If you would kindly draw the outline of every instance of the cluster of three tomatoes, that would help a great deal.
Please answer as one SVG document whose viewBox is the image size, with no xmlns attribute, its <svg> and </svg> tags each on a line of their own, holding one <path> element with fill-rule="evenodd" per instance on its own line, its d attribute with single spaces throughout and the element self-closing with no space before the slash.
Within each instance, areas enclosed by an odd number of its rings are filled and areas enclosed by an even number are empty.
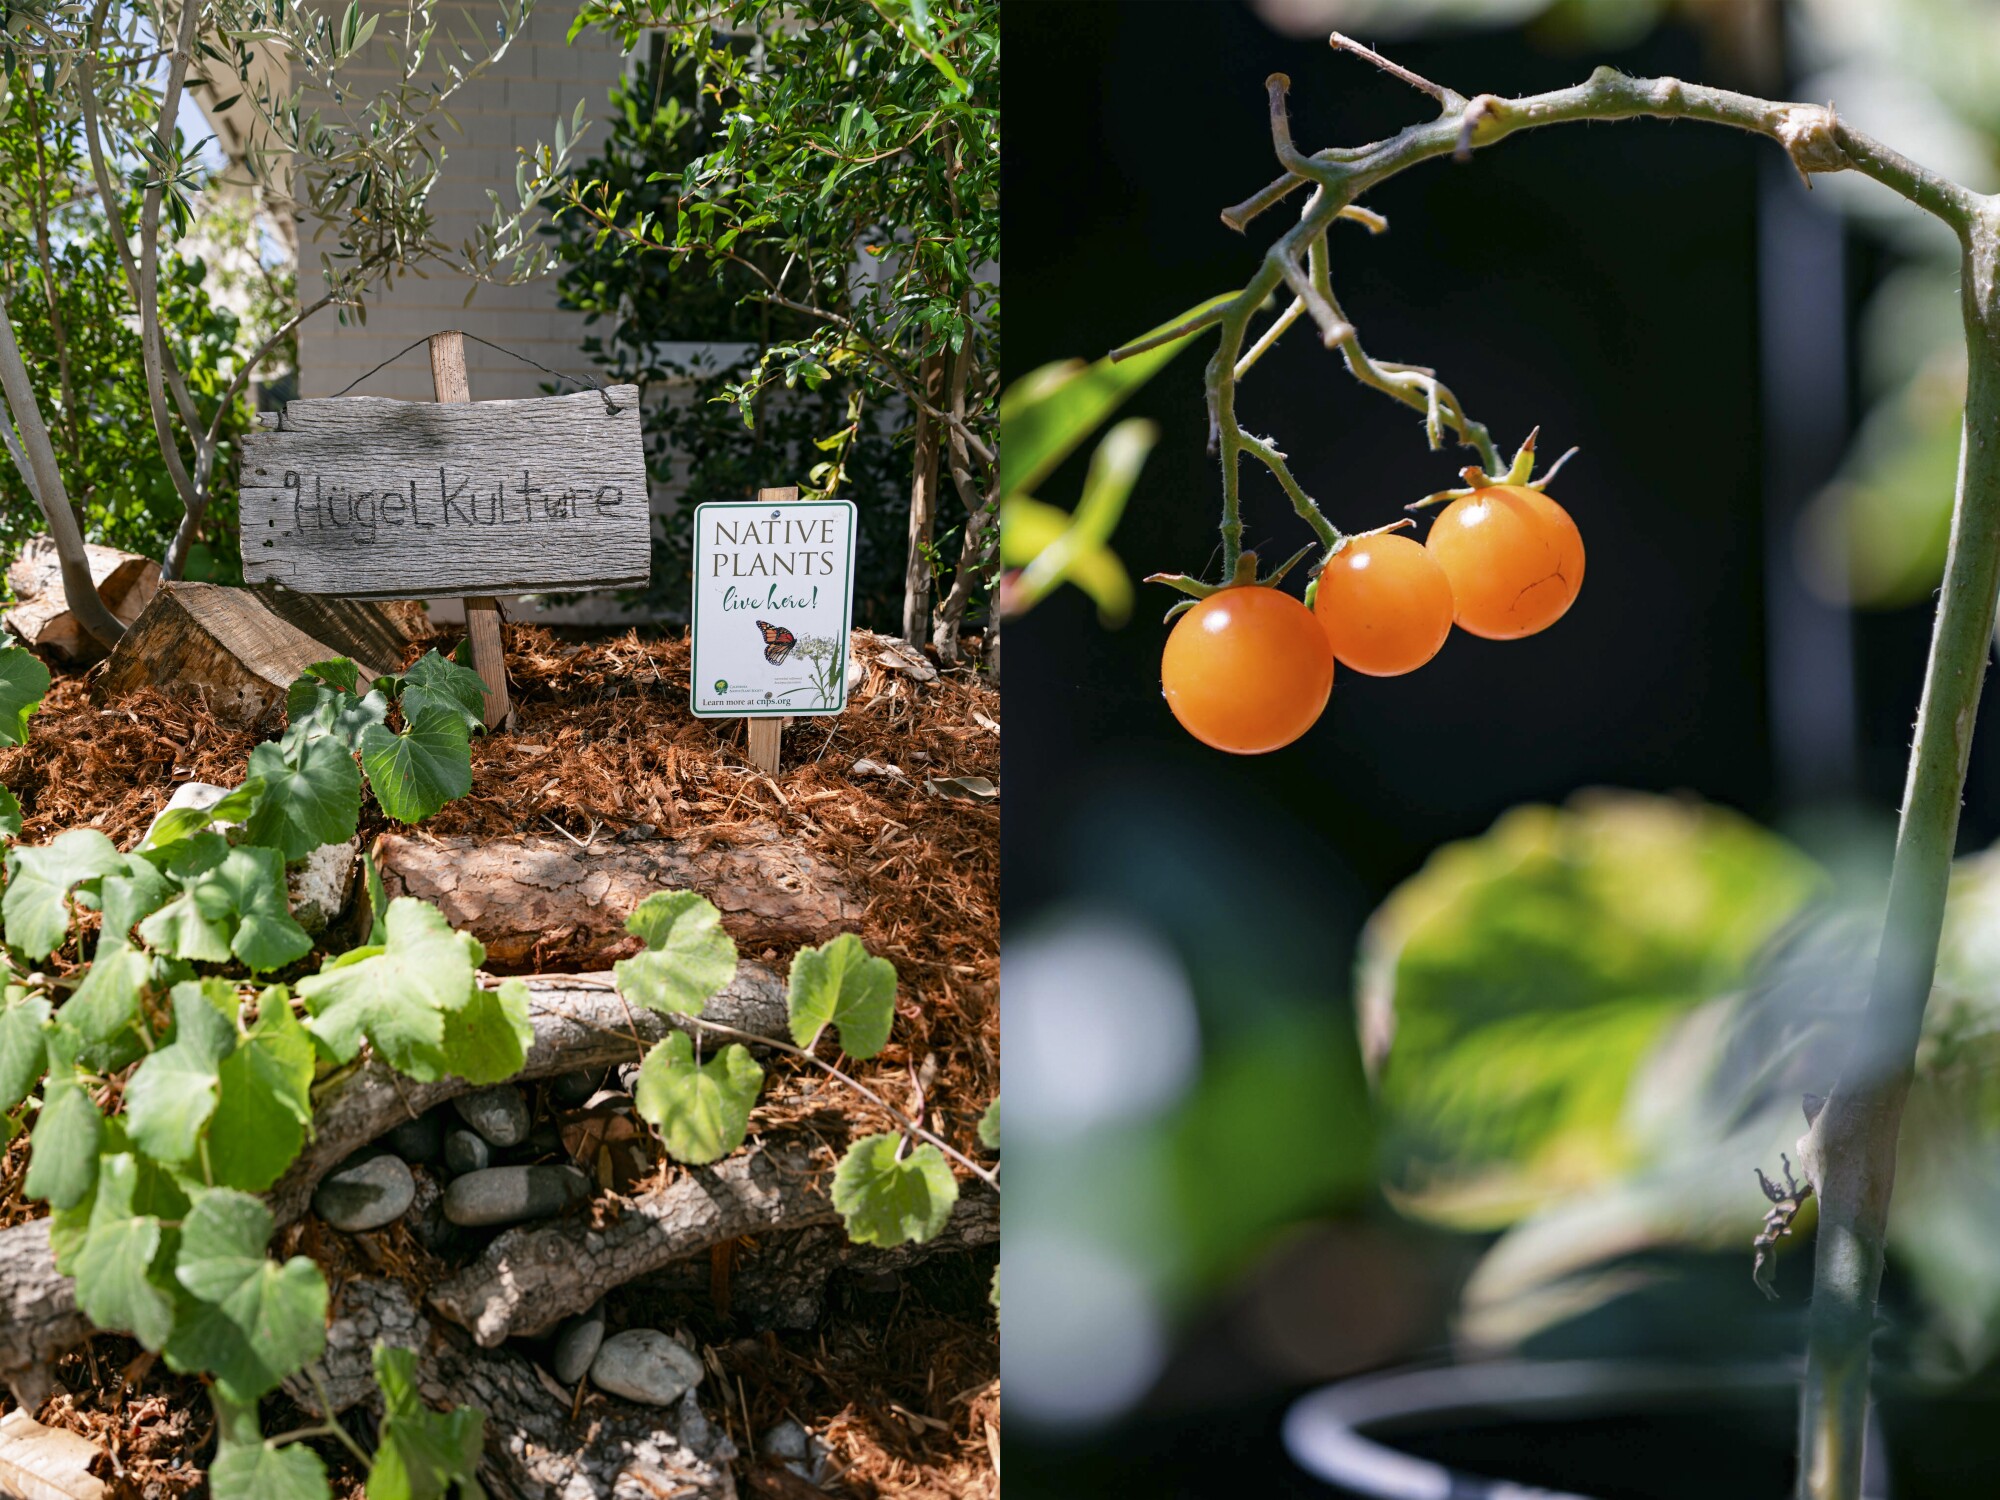
<svg viewBox="0 0 2000 1500">
<path fill-rule="evenodd" d="M 1168 638 L 1161 667 L 1164 695 L 1177 720 L 1196 738 L 1217 749 L 1242 754 L 1265 753 L 1293 742 L 1318 720 L 1329 698 L 1337 662 L 1367 676 L 1396 676 L 1415 670 L 1436 655 L 1454 625 L 1478 637 L 1506 640 L 1534 634 L 1559 620 L 1577 596 L 1584 572 L 1583 542 L 1571 516 L 1538 489 L 1497 484 L 1460 497 L 1439 515 L 1425 543 L 1388 531 L 1352 537 L 1321 568 L 1311 608 L 1275 588 L 1256 584 L 1224 588 L 1185 612 Z"/>
</svg>

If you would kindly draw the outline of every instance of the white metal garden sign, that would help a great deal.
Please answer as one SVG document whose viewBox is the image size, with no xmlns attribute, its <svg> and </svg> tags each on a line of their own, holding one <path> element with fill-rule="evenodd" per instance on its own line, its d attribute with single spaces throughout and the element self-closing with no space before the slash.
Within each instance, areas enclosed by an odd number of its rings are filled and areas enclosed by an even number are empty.
<svg viewBox="0 0 2000 1500">
<path fill-rule="evenodd" d="M 851 501 L 705 502 L 695 507 L 691 690 L 691 711 L 702 717 L 763 717 L 824 715 L 841 712 L 848 700 L 847 645 L 851 628 L 856 511 Z"/>
</svg>

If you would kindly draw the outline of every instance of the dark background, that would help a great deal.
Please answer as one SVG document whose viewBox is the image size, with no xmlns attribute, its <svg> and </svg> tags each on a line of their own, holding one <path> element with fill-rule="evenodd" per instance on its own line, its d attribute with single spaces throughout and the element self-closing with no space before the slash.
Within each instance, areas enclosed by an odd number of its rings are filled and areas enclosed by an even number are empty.
<svg viewBox="0 0 2000 1500">
<path fill-rule="evenodd" d="M 1840 458 L 1855 401 L 1843 330 L 1889 261 L 1873 242 L 1812 202 L 1769 143 L 1710 126 L 1637 122 L 1521 133 L 1464 166 L 1435 162 L 1400 176 L 1365 199 L 1392 227 L 1378 239 L 1345 224 L 1332 237 L 1334 285 L 1372 355 L 1434 366 L 1506 453 L 1537 423 L 1546 455 L 1582 446 L 1553 491 L 1579 521 L 1589 554 L 1586 585 L 1563 622 L 1527 642 L 1491 643 L 1455 633 L 1433 664 L 1402 680 L 1340 672 L 1326 716 L 1294 747 L 1254 760 L 1214 755 L 1178 730 L 1158 692 L 1166 590 L 1143 585 L 1132 621 L 1107 631 L 1084 596 L 1066 588 L 1011 626 L 1004 854 L 1005 921 L 1011 935 L 1078 900 L 1131 911 L 1171 934 L 1196 975 L 1233 966 L 1234 987 L 1201 989 L 1203 1036 L 1225 1035 L 1267 992 L 1311 990 L 1345 1012 L 1353 938 L 1373 905 L 1442 842 L 1482 832 L 1503 809 L 1597 785 L 1695 792 L 1780 827 L 1816 852 L 1857 829 L 1879 842 L 1899 797 L 1930 623 L 1930 607 L 1863 616 L 1846 619 L 1800 598 L 1787 547 L 1791 515 Z M 1289 73 L 1294 135 L 1304 150 L 1375 140 L 1431 114 L 1431 102 L 1322 43 L 1282 37 L 1230 0 L 1086 4 L 1016 0 L 1006 10 L 1009 103 L 1005 136 L 1006 379 L 1066 357 L 1090 358 L 1245 279 L 1297 210 L 1281 205 L 1237 235 L 1217 215 L 1275 177 L 1262 80 Z M 1008 1487 L 1021 1495 L 1325 1494 L 1284 1460 L 1275 1435 L 1286 1392 L 1234 1379 L 1217 1315 L 1192 1310 L 1156 1397 L 1114 1431 L 1058 1440 L 1010 1429 Z M 1429 453 L 1417 415 L 1351 380 L 1302 319 L 1240 387 L 1245 426 L 1275 438 L 1306 490 L 1348 531 L 1382 525 L 1475 457 L 1458 447 Z M 1215 571 L 1219 483 L 1204 441 L 1204 334 L 1118 414 L 1151 416 L 1163 432 L 1112 543 L 1131 573 Z M 1525 93 L 1575 83 L 1597 63 L 1782 94 L 1789 79 L 1736 77 L 1698 35 L 1667 24 L 1627 51 L 1577 50 L 1516 28 L 1383 44 L 1401 62 L 1467 92 Z M 1267 471 L 1244 460 L 1246 544 L 1283 558 L 1310 539 Z M 1961 847 L 1984 846 L 2000 829 L 2000 734 L 1990 696 L 1974 752 Z M 1085 460 L 1078 456 L 1041 490 L 1051 504 L 1073 505 Z M 1435 1326 L 1403 1354 L 1437 1354 L 1446 1330 Z M 1777 1493 L 1783 1456 L 1774 1479 L 1741 1475 L 1747 1493 Z M 1662 1454 L 1686 1451 L 1685 1434 L 1654 1431 Z"/>
</svg>

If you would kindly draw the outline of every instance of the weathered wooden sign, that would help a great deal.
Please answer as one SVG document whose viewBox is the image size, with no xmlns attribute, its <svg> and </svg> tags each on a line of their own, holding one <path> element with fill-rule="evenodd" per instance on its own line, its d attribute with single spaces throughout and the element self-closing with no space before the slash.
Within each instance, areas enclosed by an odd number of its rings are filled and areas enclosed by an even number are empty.
<svg viewBox="0 0 2000 1500">
<path fill-rule="evenodd" d="M 831 715 L 844 709 L 848 697 L 847 664 L 852 615 L 855 506 L 844 500 L 775 503 L 767 499 L 749 502 L 707 502 L 695 507 L 691 707 L 697 717 L 752 717 Z"/>
<path fill-rule="evenodd" d="M 370 398 L 310 399 L 287 403 L 279 425 L 244 437 L 240 497 L 243 572 L 248 582 L 276 582 L 299 592 L 366 598 L 458 597 L 644 584 L 650 573 L 651 531 L 638 390 L 630 384 L 605 390 L 525 400 L 433 404 Z"/>
</svg>

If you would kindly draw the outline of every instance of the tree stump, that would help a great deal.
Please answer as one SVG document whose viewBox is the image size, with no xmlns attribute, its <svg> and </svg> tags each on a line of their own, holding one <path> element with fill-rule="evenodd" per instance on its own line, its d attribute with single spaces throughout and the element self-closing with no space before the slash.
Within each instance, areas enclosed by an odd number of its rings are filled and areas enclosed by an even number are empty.
<svg viewBox="0 0 2000 1500">
<path fill-rule="evenodd" d="M 101 702 L 145 686 L 195 689 L 218 720 L 236 727 L 252 727 L 281 705 L 287 689 L 312 663 L 342 654 L 277 615 L 255 592 L 207 584 L 165 582 L 119 642 L 91 692 Z"/>
<path fill-rule="evenodd" d="M 0 620 L 1 624 L 28 646 L 81 666 L 96 662 L 106 654 L 103 646 L 85 630 L 67 606 L 55 544 L 46 534 L 31 538 L 8 569 L 7 577 L 17 602 Z M 106 607 L 120 623 L 131 626 L 152 599 L 160 583 L 160 568 L 153 560 L 108 547 L 88 544 L 85 549 L 91 576 Z"/>
</svg>

